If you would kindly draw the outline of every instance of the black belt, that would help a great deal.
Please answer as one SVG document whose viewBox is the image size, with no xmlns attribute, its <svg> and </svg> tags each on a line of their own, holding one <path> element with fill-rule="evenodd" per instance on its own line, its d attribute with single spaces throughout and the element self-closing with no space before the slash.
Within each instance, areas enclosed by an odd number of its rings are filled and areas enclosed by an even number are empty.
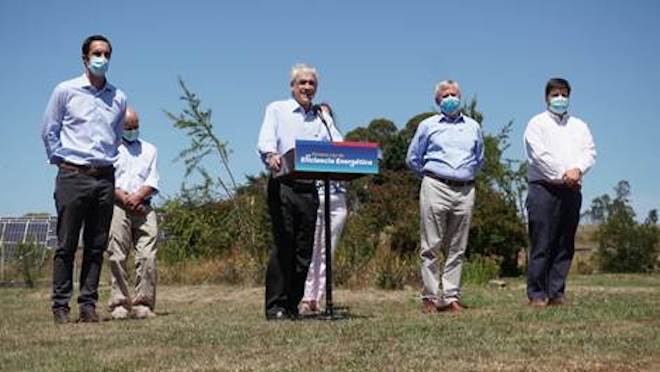
<svg viewBox="0 0 660 372">
<path fill-rule="evenodd" d="M 114 174 L 114 167 L 111 165 L 98 167 L 96 166 L 84 165 L 80 165 L 64 161 L 58 164 L 60 169 L 76 173 L 83 174 L 91 176 L 104 176 Z"/>
<path fill-rule="evenodd" d="M 475 181 L 473 180 L 466 181 L 454 180 L 441 177 L 434 174 L 430 172 L 424 172 L 424 175 L 439 181 L 453 187 L 462 187 L 474 185 Z"/>
<path fill-rule="evenodd" d="M 566 190 L 579 191 L 581 190 L 581 185 L 576 187 L 571 187 L 564 183 L 555 183 L 543 180 L 535 180 L 528 183 L 533 184 L 537 184 L 543 186 L 547 188 L 562 190 Z"/>
</svg>

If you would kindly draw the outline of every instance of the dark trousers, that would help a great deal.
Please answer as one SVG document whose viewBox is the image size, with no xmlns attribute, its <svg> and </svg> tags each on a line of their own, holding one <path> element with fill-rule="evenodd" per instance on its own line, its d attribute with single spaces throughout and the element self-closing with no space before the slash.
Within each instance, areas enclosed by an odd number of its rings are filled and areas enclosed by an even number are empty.
<svg viewBox="0 0 660 372">
<path fill-rule="evenodd" d="M 312 255 L 316 219 L 319 203 L 317 190 L 314 184 L 302 184 L 294 182 L 282 182 L 270 178 L 268 184 L 268 206 L 273 228 L 275 246 L 271 249 L 266 276 L 265 310 L 267 317 L 281 311 L 294 315 L 298 314 L 298 305 L 304 293 L 304 286 Z"/>
<path fill-rule="evenodd" d="M 575 248 L 575 236 L 579 220 L 579 216 L 582 198 L 581 193 L 564 186 L 556 186 L 543 183 L 531 182 L 529 186 L 527 201 L 527 209 L 529 222 L 528 227 L 531 245 L 528 262 L 528 273 L 527 294 L 529 299 L 556 299 L 564 296 L 566 278 L 569 271 Z"/>
<path fill-rule="evenodd" d="M 104 252 L 107 247 L 110 226 L 112 218 L 114 199 L 114 175 L 112 171 L 103 175 L 93 176 L 69 170 L 60 169 L 57 176 L 54 196 L 58 217 L 57 228 L 58 244 L 54 253 L 52 304 L 53 309 L 63 308 L 68 309 L 73 290 L 73 263 L 79 240 L 80 231 L 84 222 L 83 247 L 83 260 L 80 275 L 80 293 L 77 301 L 81 307 L 88 306 L 94 306 L 98 298 L 98 286 Z"/>
</svg>

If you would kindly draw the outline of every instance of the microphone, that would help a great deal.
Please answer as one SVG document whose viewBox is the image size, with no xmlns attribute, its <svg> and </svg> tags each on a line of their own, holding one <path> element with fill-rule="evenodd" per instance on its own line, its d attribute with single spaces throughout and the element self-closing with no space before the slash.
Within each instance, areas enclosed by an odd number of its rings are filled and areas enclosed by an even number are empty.
<svg viewBox="0 0 660 372">
<path fill-rule="evenodd" d="M 317 104 L 313 105 L 311 109 L 314 114 L 318 117 L 320 118 L 326 129 L 330 139 L 330 142 L 333 142 L 333 137 L 331 131 L 327 122 L 324 117 L 323 112 L 321 105 Z"/>
</svg>

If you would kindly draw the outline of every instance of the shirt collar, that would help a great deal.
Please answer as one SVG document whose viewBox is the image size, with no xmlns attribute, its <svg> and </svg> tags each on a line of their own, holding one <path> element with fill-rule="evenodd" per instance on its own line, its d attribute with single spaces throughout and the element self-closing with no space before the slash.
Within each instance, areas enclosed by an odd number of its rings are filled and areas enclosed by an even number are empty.
<svg viewBox="0 0 660 372">
<path fill-rule="evenodd" d="M 306 113 L 304 109 L 294 98 L 291 98 L 287 100 L 291 112 L 298 112 L 304 115 L 311 113 L 309 112 Z"/>
<path fill-rule="evenodd" d="M 107 90 L 111 92 L 115 89 L 113 85 L 108 82 L 107 78 L 106 77 L 105 84 L 101 89 L 96 89 L 96 88 L 90 81 L 86 73 L 84 73 L 78 79 L 79 83 L 82 88 L 89 88 L 93 90 L 94 91 L 102 92 Z"/>
<path fill-rule="evenodd" d="M 570 116 L 570 115 L 567 111 L 564 115 L 560 115 L 553 112 L 548 109 L 546 111 L 553 121 L 560 125 L 565 124 L 568 120 Z"/>
<path fill-rule="evenodd" d="M 451 117 L 442 113 L 439 114 L 440 117 L 438 121 L 438 122 L 442 123 L 443 122 L 453 124 L 459 123 L 463 123 L 466 121 L 465 120 L 462 113 L 459 113 L 457 116 Z"/>
</svg>

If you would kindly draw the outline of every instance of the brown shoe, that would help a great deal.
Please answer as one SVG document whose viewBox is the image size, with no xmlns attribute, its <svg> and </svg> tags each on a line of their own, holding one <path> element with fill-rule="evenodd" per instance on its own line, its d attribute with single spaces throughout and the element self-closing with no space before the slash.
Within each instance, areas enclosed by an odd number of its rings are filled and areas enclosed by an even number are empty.
<svg viewBox="0 0 660 372">
<path fill-rule="evenodd" d="M 548 301 L 545 299 L 530 299 L 529 303 L 527 304 L 531 307 L 536 308 L 544 308 L 548 305 Z"/>
<path fill-rule="evenodd" d="M 53 310 L 54 321 L 56 324 L 60 324 L 69 323 L 69 309 L 65 308 L 58 308 Z"/>
<path fill-rule="evenodd" d="M 460 313 L 466 309 L 467 307 L 463 305 L 458 301 L 453 301 L 439 309 L 441 310 L 440 311 L 452 313 Z"/>
<path fill-rule="evenodd" d="M 438 307 L 432 300 L 425 298 L 421 301 L 423 301 L 422 306 L 422 313 L 427 314 L 433 314 L 438 312 Z"/>
<path fill-rule="evenodd" d="M 95 306 L 85 306 L 80 308 L 80 316 L 78 320 L 78 322 L 87 323 L 95 323 L 100 321 L 100 319 L 95 310 Z"/>
<path fill-rule="evenodd" d="M 551 306 L 561 306 L 566 305 L 566 301 L 565 297 L 562 296 L 562 297 L 553 298 L 548 301 L 548 305 Z"/>
</svg>

